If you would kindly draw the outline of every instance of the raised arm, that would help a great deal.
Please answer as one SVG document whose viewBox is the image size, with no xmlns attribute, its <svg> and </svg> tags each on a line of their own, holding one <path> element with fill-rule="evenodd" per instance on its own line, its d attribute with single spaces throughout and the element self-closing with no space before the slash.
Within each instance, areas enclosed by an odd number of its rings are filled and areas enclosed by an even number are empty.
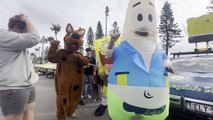
<svg viewBox="0 0 213 120">
<path fill-rule="evenodd" d="M 110 36 L 112 37 L 111 38 L 109 43 L 108 46 L 103 46 L 103 48 L 102 49 L 106 56 L 108 58 L 112 57 L 114 43 L 117 41 L 120 36 L 120 34 L 114 34 Z"/>
<path fill-rule="evenodd" d="M 51 42 L 51 44 L 48 54 L 48 60 L 53 63 L 57 63 L 59 58 L 58 51 L 57 53 L 59 43 L 61 42 L 59 41 L 53 40 L 55 41 Z"/>
<path fill-rule="evenodd" d="M 38 34 L 37 30 L 32 23 L 26 16 L 22 15 L 15 15 L 9 19 L 8 27 L 8 31 L 2 30 L 0 30 L 0 34 L 1 38 L 0 43 L 1 48 L 7 50 L 21 50 L 32 47 L 39 43 L 40 42 L 40 38 Z M 23 23 L 21 24 L 23 28 L 20 27 L 18 23 Z M 19 30 L 16 29 L 19 28 Z"/>
<path fill-rule="evenodd" d="M 20 14 L 20 20 L 26 23 L 26 32 L 29 33 L 31 32 L 37 35 L 38 35 L 38 31 L 37 30 L 30 20 L 29 21 L 28 17 L 23 14 Z"/>
</svg>

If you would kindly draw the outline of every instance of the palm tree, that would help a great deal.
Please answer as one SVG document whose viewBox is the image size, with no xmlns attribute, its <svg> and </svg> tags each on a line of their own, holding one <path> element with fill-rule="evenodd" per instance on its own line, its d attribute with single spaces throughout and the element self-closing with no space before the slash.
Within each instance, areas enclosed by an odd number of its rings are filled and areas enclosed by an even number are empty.
<svg viewBox="0 0 213 120">
<path fill-rule="evenodd" d="M 57 41 L 57 33 L 60 31 L 61 27 L 59 24 L 53 24 L 52 22 L 52 27 L 50 28 L 53 32 L 54 30 L 55 37 Z"/>
</svg>

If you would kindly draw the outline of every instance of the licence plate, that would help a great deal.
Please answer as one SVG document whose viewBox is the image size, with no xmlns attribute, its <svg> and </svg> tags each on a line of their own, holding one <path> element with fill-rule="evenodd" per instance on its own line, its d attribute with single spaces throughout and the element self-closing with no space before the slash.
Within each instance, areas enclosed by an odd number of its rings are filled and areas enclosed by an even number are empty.
<svg viewBox="0 0 213 120">
<path fill-rule="evenodd" d="M 212 114 L 213 116 L 213 106 L 203 104 L 192 102 L 190 102 L 186 101 L 186 108 L 193 111 L 197 111 L 205 113 Z"/>
</svg>

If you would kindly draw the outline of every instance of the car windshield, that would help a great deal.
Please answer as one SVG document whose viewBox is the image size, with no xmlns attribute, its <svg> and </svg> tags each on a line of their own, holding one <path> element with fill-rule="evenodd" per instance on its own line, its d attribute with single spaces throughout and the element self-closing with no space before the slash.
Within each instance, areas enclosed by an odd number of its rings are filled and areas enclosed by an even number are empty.
<svg viewBox="0 0 213 120">
<path fill-rule="evenodd" d="M 176 73 L 183 72 L 190 72 L 194 73 L 195 76 L 197 72 L 198 73 L 200 74 L 198 75 L 202 75 L 199 73 L 202 73 L 206 75 L 207 74 L 211 76 L 213 76 L 213 55 L 201 55 L 197 56 L 187 56 L 176 58 L 172 60 L 172 65 Z"/>
</svg>

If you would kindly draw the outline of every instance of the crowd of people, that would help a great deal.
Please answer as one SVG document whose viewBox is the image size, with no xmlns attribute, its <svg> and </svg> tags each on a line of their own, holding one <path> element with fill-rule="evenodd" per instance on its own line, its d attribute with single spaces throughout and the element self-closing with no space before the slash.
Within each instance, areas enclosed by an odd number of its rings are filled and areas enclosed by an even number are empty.
<svg viewBox="0 0 213 120">
<path fill-rule="evenodd" d="M 115 43 L 119 38 L 120 34 L 111 35 L 110 39 L 104 53 L 107 58 L 120 58 L 118 59 L 112 59 L 114 65 L 106 69 L 100 68 L 101 61 L 92 55 L 92 48 L 86 48 L 86 55 L 80 52 L 80 49 L 83 45 L 83 37 L 86 30 L 80 27 L 81 28 L 75 30 L 69 22 L 66 27 L 66 33 L 64 37 L 64 47 L 63 49 L 59 47 L 60 41 L 54 40 L 51 42 L 47 57 L 49 62 L 57 64 L 55 76 L 56 108 L 56 120 L 64 120 L 68 117 L 76 118 L 76 112 L 78 105 L 85 105 L 84 98 L 92 99 L 91 92 L 96 85 L 97 87 L 97 97 L 95 101 L 100 103 L 94 113 L 95 116 L 102 116 L 108 107 L 108 113 L 112 119 L 127 119 L 139 115 L 149 119 L 150 115 L 155 115 L 153 119 L 158 118 L 160 115 L 162 120 L 168 116 L 169 102 L 169 92 L 168 81 L 165 76 L 167 72 L 174 73 L 167 56 L 160 50 L 156 50 L 155 41 L 150 41 L 154 44 L 149 44 L 148 50 L 140 48 L 146 48 L 150 38 L 149 34 L 144 32 L 134 32 L 140 37 L 134 37 L 135 40 L 130 40 L 128 35 L 122 39 L 129 38 L 125 41 L 122 41 L 119 46 L 115 47 Z M 35 71 L 27 49 L 36 45 L 41 41 L 37 30 L 27 16 L 23 14 L 13 16 L 9 19 L 8 30 L 0 29 L 0 101 L 0 108 L 5 119 L 6 120 L 34 120 L 35 99 L 36 93 L 35 88 L 35 84 L 39 79 L 38 75 Z M 148 91 L 148 96 L 145 94 L 147 89 L 157 95 L 160 93 L 165 94 L 166 97 L 162 96 L 158 96 L 162 102 L 159 104 L 154 104 L 156 99 L 139 105 L 139 107 L 126 103 L 122 104 L 119 97 L 126 99 L 131 98 L 133 92 L 139 89 L 138 85 L 141 86 L 140 90 L 145 90 L 144 94 L 145 98 L 140 96 L 135 95 L 138 103 L 151 97 Z M 123 91 L 125 86 L 118 86 L 121 85 L 130 85 L 131 87 L 130 92 Z M 116 97 L 113 91 L 117 92 L 117 94 L 123 93 L 121 96 Z M 128 84 L 127 80 L 127 74 L 132 81 Z M 119 72 L 122 68 L 129 72 Z M 143 82 L 141 82 L 141 78 L 139 77 L 142 72 Z M 145 41 L 139 40 L 142 35 Z M 161 82 L 156 82 L 159 77 L 161 78 Z M 132 64 L 135 66 L 128 66 L 127 64 Z M 149 6 L 153 7 L 150 1 Z M 124 97 L 127 93 L 129 97 Z M 128 114 L 131 112 L 136 112 L 133 114 Z M 149 17 L 152 23 L 152 17 Z M 136 102 L 131 99 L 130 102 Z M 151 57 L 154 53 L 155 57 Z M 122 65 L 119 60 L 122 60 Z M 136 74 L 129 74 L 130 72 Z M 153 82 L 151 85 L 149 81 Z M 135 5 L 141 4 L 140 2 Z M 147 73 L 151 70 L 150 74 Z M 126 30 L 129 30 L 127 26 Z M 154 35 L 150 37 L 156 37 Z"/>
<path fill-rule="evenodd" d="M 23 14 L 19 14 L 14 16 L 9 19 L 8 30 L 0 29 L 0 66 L 1 70 L 0 77 L 0 107 L 5 120 L 34 120 L 35 97 L 36 95 L 35 88 L 35 84 L 39 78 L 37 74 L 34 70 L 33 65 L 29 56 L 27 49 L 32 47 L 36 45 L 40 42 L 40 38 L 37 30 L 27 16 Z M 95 57 L 92 54 L 92 48 L 86 48 L 86 55 L 81 58 L 87 60 L 82 64 L 83 68 L 83 84 L 80 100 L 79 105 L 85 105 L 84 98 L 92 99 L 91 91 L 96 88 L 98 95 L 94 102 L 101 102 L 102 98 L 102 91 L 104 83 L 101 79 L 98 73 L 98 64 Z M 95 116 L 100 116 L 104 114 L 106 107 L 100 111 L 100 105 L 94 112 Z M 78 51 L 79 44 L 72 44 L 77 48 L 73 49 L 64 49 L 67 50 L 70 52 Z M 52 50 L 50 47 L 49 56 L 49 60 L 52 62 L 56 62 L 56 59 L 51 59 L 51 54 Z M 57 110 L 57 116 L 59 116 L 59 111 L 63 111 L 62 114 L 69 114 L 69 109 L 67 113 L 64 113 L 64 110 Z M 60 42 L 52 43 L 52 48 L 56 47 Z M 74 112 L 70 112 L 72 117 L 76 117 Z M 60 101 L 57 100 L 57 106 L 61 105 Z M 58 117 L 58 120 L 64 120 L 64 116 L 63 118 Z M 76 39 L 76 33 L 75 36 L 70 36 Z"/>
</svg>

